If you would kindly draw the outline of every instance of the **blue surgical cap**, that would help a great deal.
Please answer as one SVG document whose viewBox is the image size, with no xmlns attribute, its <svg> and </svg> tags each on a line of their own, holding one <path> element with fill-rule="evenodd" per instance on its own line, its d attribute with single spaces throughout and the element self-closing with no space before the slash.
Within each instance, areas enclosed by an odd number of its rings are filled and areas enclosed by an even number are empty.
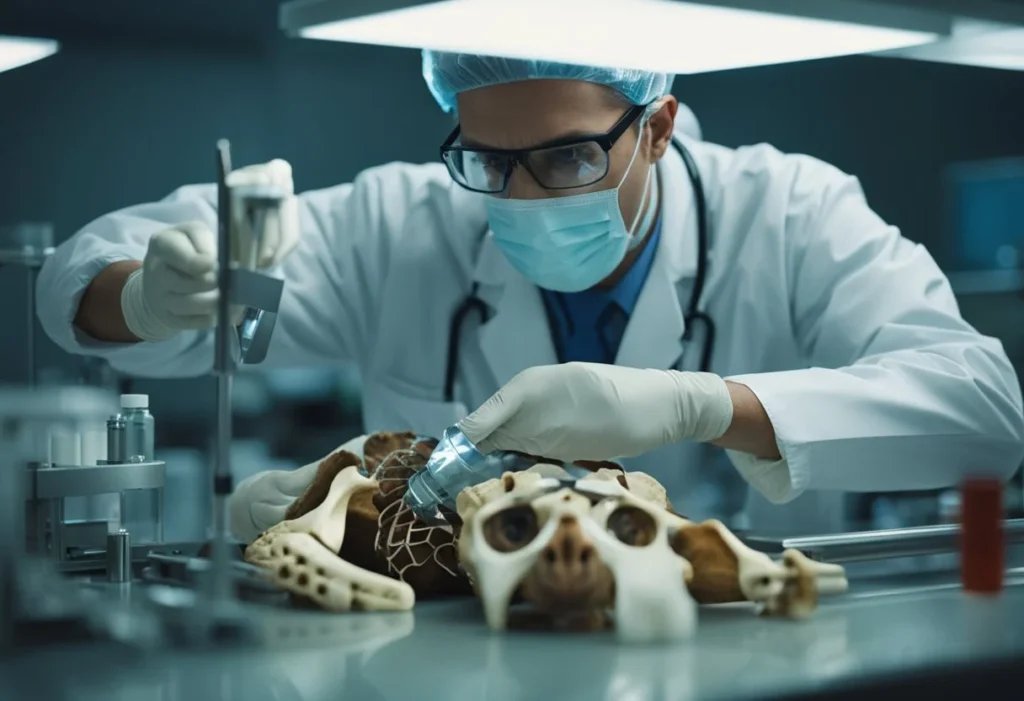
<svg viewBox="0 0 1024 701">
<path fill-rule="evenodd" d="M 575 65 L 546 61 L 516 59 L 423 50 L 423 74 L 428 87 L 438 103 L 445 112 L 452 112 L 456 106 L 456 96 L 462 92 L 491 85 L 534 79 L 561 79 L 585 81 L 608 86 L 619 92 L 632 104 L 647 104 L 669 93 L 674 78 L 673 74 L 627 69 L 614 69 Z"/>
</svg>

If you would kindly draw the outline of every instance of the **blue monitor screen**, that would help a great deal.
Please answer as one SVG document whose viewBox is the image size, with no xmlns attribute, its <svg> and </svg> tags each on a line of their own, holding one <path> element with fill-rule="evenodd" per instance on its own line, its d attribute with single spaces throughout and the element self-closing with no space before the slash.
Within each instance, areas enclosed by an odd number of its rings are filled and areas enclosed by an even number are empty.
<svg viewBox="0 0 1024 701">
<path fill-rule="evenodd" d="M 966 270 L 986 270 L 1017 267 L 1023 263 L 1019 259 L 1024 253 L 1024 159 L 1010 161 L 1004 160 L 955 168 L 952 173 L 952 220 L 958 268 Z"/>
</svg>

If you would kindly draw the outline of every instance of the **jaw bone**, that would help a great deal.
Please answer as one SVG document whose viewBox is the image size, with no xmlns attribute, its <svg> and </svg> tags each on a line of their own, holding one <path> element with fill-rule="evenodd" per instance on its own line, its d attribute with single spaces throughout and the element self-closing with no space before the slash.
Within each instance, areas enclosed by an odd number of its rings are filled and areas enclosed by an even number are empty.
<svg viewBox="0 0 1024 701">
<path fill-rule="evenodd" d="M 354 608 L 369 610 L 407 610 L 412 608 L 415 598 L 412 588 L 407 584 L 355 566 L 338 557 L 344 537 L 347 509 L 354 493 L 376 489 L 376 481 L 360 474 L 358 465 L 344 468 L 334 479 L 327 496 L 319 506 L 297 519 L 280 523 L 268 530 L 245 550 L 245 558 L 248 562 L 265 567 L 273 572 L 275 582 L 293 593 L 308 597 L 324 609 L 335 611 L 347 611 Z"/>
</svg>

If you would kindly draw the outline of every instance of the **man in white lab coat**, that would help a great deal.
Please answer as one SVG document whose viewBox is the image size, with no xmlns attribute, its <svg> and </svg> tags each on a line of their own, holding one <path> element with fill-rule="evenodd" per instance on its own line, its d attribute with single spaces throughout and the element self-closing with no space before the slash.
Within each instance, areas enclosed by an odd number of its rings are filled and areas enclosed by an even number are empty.
<svg viewBox="0 0 1024 701">
<path fill-rule="evenodd" d="M 841 492 L 939 488 L 974 472 L 1009 478 L 1024 457 L 1024 421 L 1019 383 L 999 341 L 981 335 L 962 320 L 948 283 L 924 248 L 905 239 L 870 209 L 856 179 L 811 157 L 783 154 L 765 144 L 732 150 L 680 134 L 669 75 L 425 52 L 424 74 L 441 107 L 458 110 L 459 124 L 442 147 L 444 164 L 391 164 L 364 171 L 352 183 L 301 195 L 260 252 L 260 264 L 287 280 L 267 367 L 355 362 L 361 370 L 366 430 L 407 429 L 435 436 L 455 421 L 484 449 L 515 449 L 555 458 L 620 459 L 659 478 L 681 512 L 691 507 L 693 469 L 709 443 L 725 449 L 734 468 L 755 488 L 751 526 L 778 532 L 832 530 Z M 40 320 L 51 338 L 68 351 L 105 357 L 122 372 L 158 377 L 198 375 L 211 370 L 215 299 L 215 190 L 208 185 L 183 187 L 160 202 L 136 206 L 96 219 L 58 248 L 39 277 Z M 277 161 L 232 173 L 235 182 L 270 181 L 292 186 L 289 166 Z M 270 524 L 256 517 L 244 538 Z"/>
</svg>

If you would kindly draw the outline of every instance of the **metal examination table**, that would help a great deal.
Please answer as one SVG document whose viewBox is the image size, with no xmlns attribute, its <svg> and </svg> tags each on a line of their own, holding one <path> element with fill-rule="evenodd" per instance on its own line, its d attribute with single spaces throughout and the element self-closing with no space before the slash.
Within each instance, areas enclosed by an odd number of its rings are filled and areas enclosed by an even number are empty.
<svg viewBox="0 0 1024 701">
<path fill-rule="evenodd" d="M 1024 675 L 1024 568 L 1009 571 L 1006 590 L 995 599 L 976 598 L 962 593 L 956 573 L 903 575 L 852 581 L 850 594 L 824 601 L 813 618 L 799 622 L 757 617 L 747 604 L 702 608 L 698 633 L 693 641 L 669 646 L 633 647 L 618 645 L 612 634 L 489 633 L 474 599 L 421 603 L 412 613 L 340 615 L 254 607 L 251 614 L 267 634 L 261 647 L 229 650 L 141 652 L 99 643 L 21 653 L 0 667 L 0 699 L 23 699 L 204 701 L 208 699 L 307 701 L 351 701 L 435 699 L 449 701 L 500 701 L 525 699 L 638 701 L 743 698 L 759 699 L 788 694 L 832 691 L 852 680 L 1017 657 L 1017 685 L 998 698 L 1024 698 L 1019 676 Z"/>
</svg>

